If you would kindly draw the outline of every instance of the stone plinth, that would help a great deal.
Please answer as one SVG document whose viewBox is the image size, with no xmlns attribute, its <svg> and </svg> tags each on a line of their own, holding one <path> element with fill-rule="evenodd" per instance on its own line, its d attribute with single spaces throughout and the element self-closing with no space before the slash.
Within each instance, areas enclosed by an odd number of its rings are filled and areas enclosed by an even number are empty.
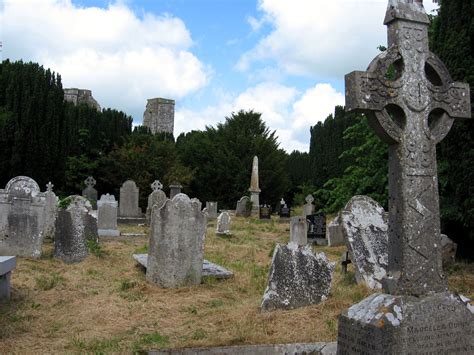
<svg viewBox="0 0 474 355">
<path fill-rule="evenodd" d="M 10 288 L 11 274 L 12 270 L 16 267 L 16 256 L 0 256 L 0 302 L 9 300 L 11 291 Z"/>
<path fill-rule="evenodd" d="M 365 354 L 369 355 L 392 354 L 474 354 L 474 307 L 468 299 L 448 293 L 440 293 L 421 298 L 409 296 L 396 296 L 385 294 L 375 294 L 370 296 L 341 314 L 339 318 L 338 354 Z"/>
</svg>

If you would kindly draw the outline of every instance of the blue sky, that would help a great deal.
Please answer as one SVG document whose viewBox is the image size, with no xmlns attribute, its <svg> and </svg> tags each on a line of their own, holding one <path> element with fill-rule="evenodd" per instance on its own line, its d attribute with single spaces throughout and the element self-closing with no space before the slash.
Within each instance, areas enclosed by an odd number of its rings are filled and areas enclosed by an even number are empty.
<svg viewBox="0 0 474 355">
<path fill-rule="evenodd" d="M 382 23 L 388 0 L 107 0 L 4 0 L 0 10 L 0 38 L 3 43 L 2 57 L 14 60 L 34 61 L 61 73 L 64 87 L 89 88 L 102 106 L 123 110 L 134 118 L 134 124 L 141 124 L 147 98 L 162 97 L 176 100 L 175 135 L 223 122 L 226 116 L 241 109 L 258 111 L 271 129 L 277 131 L 281 147 L 289 151 L 296 149 L 306 151 L 309 147 L 309 128 L 332 112 L 335 105 L 344 103 L 343 75 L 353 70 L 363 70 L 377 53 L 377 45 L 386 43 L 386 31 Z M 434 9 L 436 5 L 424 0 L 427 11 Z"/>
</svg>

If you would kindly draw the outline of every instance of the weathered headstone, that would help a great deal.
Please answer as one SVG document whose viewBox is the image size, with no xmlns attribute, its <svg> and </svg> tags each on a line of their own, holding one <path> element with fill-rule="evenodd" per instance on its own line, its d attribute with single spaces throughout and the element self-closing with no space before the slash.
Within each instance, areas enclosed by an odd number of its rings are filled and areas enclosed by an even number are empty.
<svg viewBox="0 0 474 355">
<path fill-rule="evenodd" d="M 445 66 L 428 48 L 428 18 L 420 0 L 390 0 L 384 23 L 388 26 L 388 49 L 371 62 L 367 72 L 354 72 L 346 76 L 346 108 L 350 111 L 359 110 L 365 112 L 377 134 L 389 144 L 389 202 L 388 275 L 383 284 L 385 294 L 376 294 L 351 307 L 339 317 L 338 354 L 406 354 L 410 353 L 463 354 L 474 353 L 474 308 L 468 299 L 448 292 L 447 282 L 442 267 L 438 186 L 436 159 L 436 146 L 448 133 L 455 118 L 469 118 L 471 113 L 469 88 L 467 84 L 453 82 Z"/>
<path fill-rule="evenodd" d="M 139 206 L 139 189 L 136 185 L 134 181 L 130 180 L 125 181 L 120 189 L 119 212 L 119 217 L 132 218 L 138 218 L 142 217 L 142 212 Z"/>
<path fill-rule="evenodd" d="M 152 211 L 150 233 L 150 240 L 146 280 L 166 288 L 171 288 L 189 285 L 196 285 L 201 283 L 204 248 L 204 242 L 207 225 L 206 215 L 201 209 L 201 203 L 196 199 L 190 199 L 186 194 L 178 194 L 171 200 L 167 200 L 161 208 L 155 205 Z"/>
<path fill-rule="evenodd" d="M 175 184 L 170 185 L 170 199 L 171 199 L 175 198 L 173 197 L 181 193 L 182 189 L 183 186 L 178 183 L 173 183 Z"/>
<path fill-rule="evenodd" d="M 47 189 L 44 195 L 45 195 L 45 205 L 44 214 L 45 212 L 44 221 L 44 236 L 47 237 L 54 238 L 55 230 L 55 223 L 57 216 L 57 210 L 58 198 L 53 191 L 54 185 L 50 182 L 46 185 Z"/>
<path fill-rule="evenodd" d="M 299 246 L 307 245 L 308 241 L 307 232 L 308 228 L 308 224 L 306 218 L 300 216 L 296 216 L 291 218 L 290 225 L 290 242 L 294 242 Z"/>
<path fill-rule="evenodd" d="M 251 215 L 256 217 L 260 216 L 259 215 L 260 204 L 259 195 L 261 191 L 259 187 L 259 177 L 258 162 L 258 158 L 256 155 L 253 159 L 251 177 L 251 181 L 249 191 L 251 195 L 249 200 L 252 202 L 252 206 Z"/>
<path fill-rule="evenodd" d="M 206 202 L 206 207 L 208 214 L 208 219 L 215 219 L 217 218 L 218 208 L 218 203 L 216 202 L 208 202 L 210 201 Z"/>
<path fill-rule="evenodd" d="M 326 231 L 326 238 L 330 247 L 334 247 L 338 246 L 345 245 L 344 235 L 339 213 L 327 226 Z"/>
<path fill-rule="evenodd" d="M 259 218 L 265 220 L 271 220 L 271 207 L 267 205 L 262 205 L 264 206 L 260 206 L 260 213 Z"/>
<path fill-rule="evenodd" d="M 98 193 L 96 189 L 94 187 L 96 184 L 96 180 L 91 176 L 89 176 L 84 182 L 86 186 L 86 187 L 82 192 L 82 196 L 88 199 L 92 205 L 93 209 L 97 209 L 97 205 Z"/>
<path fill-rule="evenodd" d="M 216 235 L 221 236 L 227 236 L 231 235 L 230 230 L 231 217 L 230 216 L 228 212 L 224 211 L 218 216 L 217 220 Z"/>
<path fill-rule="evenodd" d="M 354 196 L 346 205 L 341 212 L 341 222 L 344 236 L 350 257 L 354 265 L 356 278 L 358 283 L 365 283 L 369 288 L 376 289 L 382 289 L 382 280 L 387 276 L 388 260 L 388 237 L 387 230 L 388 228 L 385 211 L 378 203 L 369 197 L 365 196 Z"/>
<path fill-rule="evenodd" d="M 236 209 L 236 216 L 239 217 L 249 217 L 251 213 L 251 208 L 250 206 L 251 202 L 249 197 L 248 196 L 244 196 L 237 202 Z"/>
<path fill-rule="evenodd" d="M 303 207 L 303 216 L 305 217 L 314 213 L 314 207 L 315 207 L 313 203 L 314 201 L 314 197 L 310 194 L 306 196 L 305 200 L 306 202 Z"/>
<path fill-rule="evenodd" d="M 98 206 L 97 216 L 98 234 L 101 238 L 101 236 L 106 236 L 115 237 L 120 235 L 117 225 L 117 216 L 118 204 L 115 199 L 114 195 L 106 194 L 107 195 L 102 195 L 100 199 L 97 204 Z"/>
<path fill-rule="evenodd" d="M 164 204 L 167 199 L 166 195 L 162 189 L 163 185 L 159 180 L 155 180 L 151 185 L 152 191 L 148 198 L 148 203 L 146 213 L 146 218 L 148 223 L 150 223 L 151 213 L 152 209 L 154 205 L 158 205 L 160 207 Z"/>
<path fill-rule="evenodd" d="M 0 302 L 9 300 L 11 291 L 10 287 L 11 275 L 12 270 L 16 267 L 16 256 L 0 256 Z"/>
<path fill-rule="evenodd" d="M 7 184 L 5 190 L 0 190 L 0 255 L 13 255 L 25 257 L 37 258 L 41 256 L 45 225 L 46 207 L 46 198 L 44 193 L 41 193 L 38 185 L 33 179 L 23 176 L 19 176 L 10 180 Z"/>
<path fill-rule="evenodd" d="M 300 247 L 295 243 L 289 243 L 287 246 L 277 245 L 275 249 L 269 274 L 268 284 L 263 296 L 263 300 L 261 306 L 262 311 L 269 311 L 277 309 L 292 309 L 318 303 L 327 299 L 331 289 L 332 273 L 336 264 L 329 262 L 324 253 L 314 254 L 308 245 Z"/>
<path fill-rule="evenodd" d="M 457 244 L 452 241 L 449 237 L 443 234 L 441 234 L 442 259 L 443 269 L 445 270 L 451 265 L 455 262 L 455 260 L 457 249 Z"/>
<path fill-rule="evenodd" d="M 96 239 L 97 229 L 97 224 L 95 224 L 95 234 L 93 230 L 92 216 L 88 213 L 93 209 L 91 203 L 84 197 L 75 195 L 62 200 L 62 205 L 58 211 L 58 216 L 56 222 L 55 247 L 54 252 L 54 257 L 62 260 L 67 263 L 74 263 L 83 261 L 88 255 L 88 251 L 87 242 L 88 238 Z"/>
</svg>

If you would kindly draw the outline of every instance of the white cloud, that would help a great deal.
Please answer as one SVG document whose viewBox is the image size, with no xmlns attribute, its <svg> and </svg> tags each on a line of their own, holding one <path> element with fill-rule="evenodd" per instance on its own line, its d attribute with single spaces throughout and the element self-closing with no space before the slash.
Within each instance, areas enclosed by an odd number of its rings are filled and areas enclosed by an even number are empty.
<svg viewBox="0 0 474 355">
<path fill-rule="evenodd" d="M 236 67 L 242 71 L 249 70 L 254 62 L 272 60 L 288 74 L 297 75 L 307 75 L 323 77 L 340 77 L 346 73 L 357 68 L 364 69 L 377 53 L 376 46 L 386 43 L 386 31 L 382 24 L 387 4 L 387 0 L 332 0 L 328 1 L 302 0 L 259 0 L 259 8 L 265 21 L 270 23 L 273 29 L 267 36 L 263 37 L 253 49 L 242 55 Z M 426 1 L 425 8 L 429 11 L 438 6 Z"/>
<path fill-rule="evenodd" d="M 224 122 L 224 118 L 233 112 L 253 110 L 262 113 L 262 118 L 271 130 L 276 130 L 280 146 L 289 152 L 295 150 L 308 151 L 310 137 L 309 128 L 325 118 L 334 111 L 335 105 L 344 105 L 344 95 L 338 92 L 329 84 L 318 84 L 301 93 L 295 88 L 272 82 L 263 82 L 247 90 L 232 98 L 221 100 L 219 106 L 210 106 L 198 112 L 188 109 L 182 109 L 176 112 L 175 129 L 176 135 L 193 130 L 204 130 L 206 125 L 215 125 L 219 122 Z"/>
<path fill-rule="evenodd" d="M 4 57 L 35 61 L 58 72 L 62 75 L 64 87 L 78 87 L 92 89 L 94 96 L 103 107 L 110 106 L 134 114 L 140 120 L 146 104 L 146 99 L 160 96 L 179 99 L 205 86 L 209 80 L 210 70 L 190 51 L 193 44 L 190 33 L 181 19 L 168 15 L 156 16 L 147 12 L 140 18 L 122 1 L 112 2 L 107 8 L 81 7 L 72 4 L 70 0 L 52 0 L 30 1 L 6 0 L 4 7 L 0 13 L 0 20 L 3 24 L 3 40 Z"/>
</svg>

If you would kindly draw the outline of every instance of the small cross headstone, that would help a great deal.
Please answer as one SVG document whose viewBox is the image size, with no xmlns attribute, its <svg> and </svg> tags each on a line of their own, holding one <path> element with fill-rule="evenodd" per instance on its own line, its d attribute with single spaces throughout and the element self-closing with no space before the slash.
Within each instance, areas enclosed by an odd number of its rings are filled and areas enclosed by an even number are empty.
<svg viewBox="0 0 474 355">
<path fill-rule="evenodd" d="M 97 205 L 98 193 L 96 189 L 94 187 L 96 184 L 96 180 L 91 176 L 88 177 L 88 178 L 84 180 L 86 187 L 82 192 L 82 196 L 86 198 L 91 202 L 93 209 L 97 209 Z"/>
<path fill-rule="evenodd" d="M 307 195 L 305 199 L 306 203 L 303 207 L 303 216 L 305 216 L 312 215 L 314 212 L 314 207 L 313 203 L 314 201 L 314 197 L 310 194 L 308 195 Z"/>
<path fill-rule="evenodd" d="M 163 185 L 159 180 L 155 180 L 151 185 L 151 187 L 154 192 L 162 190 L 163 186 Z"/>
<path fill-rule="evenodd" d="M 52 192 L 53 190 L 54 185 L 50 182 L 46 185 L 47 191 L 48 192 Z"/>
<path fill-rule="evenodd" d="M 389 146 L 389 220 L 388 243 L 388 276 L 381 281 L 386 294 L 377 294 L 370 296 L 341 314 L 338 325 L 338 354 L 364 353 L 369 354 L 392 353 L 472 353 L 474 346 L 472 331 L 474 324 L 474 308 L 467 298 L 448 292 L 447 281 L 442 268 L 438 184 L 436 157 L 436 146 L 448 133 L 455 119 L 470 118 L 471 114 L 469 86 L 463 83 L 454 82 L 442 61 L 428 49 L 428 31 L 429 19 L 420 0 L 390 0 L 384 21 L 388 28 L 388 49 L 373 60 L 366 72 L 354 72 L 346 75 L 346 110 L 364 112 L 375 131 Z M 453 325 L 457 325 L 456 331 L 452 332 Z"/>
<path fill-rule="evenodd" d="M 159 180 L 155 180 L 151 185 L 152 191 L 148 198 L 148 202 L 146 212 L 146 219 L 149 225 L 150 222 L 151 212 L 154 205 L 158 205 L 161 208 L 167 199 L 166 195 L 163 190 L 162 192 L 163 185 Z"/>
</svg>

